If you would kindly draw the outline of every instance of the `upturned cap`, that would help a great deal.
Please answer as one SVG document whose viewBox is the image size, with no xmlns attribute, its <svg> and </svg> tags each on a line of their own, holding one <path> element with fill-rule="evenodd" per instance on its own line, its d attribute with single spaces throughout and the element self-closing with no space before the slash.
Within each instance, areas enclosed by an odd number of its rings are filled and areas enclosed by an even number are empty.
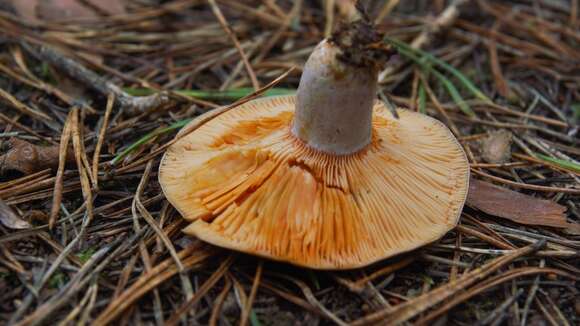
<svg viewBox="0 0 580 326">
<path fill-rule="evenodd" d="M 375 103 L 372 121 L 372 140 L 365 149 L 350 155 L 335 155 L 318 151 L 306 145 L 291 133 L 296 100 L 293 95 L 254 100 L 217 117 L 185 136 L 168 149 L 160 165 L 159 180 L 167 198 L 190 224 L 183 231 L 215 245 L 315 269 L 345 269 L 361 267 L 437 240 L 457 224 L 468 191 L 469 165 L 461 146 L 448 129 L 440 121 L 412 111 L 398 109 L 400 119 L 395 119 L 379 101 Z"/>
</svg>

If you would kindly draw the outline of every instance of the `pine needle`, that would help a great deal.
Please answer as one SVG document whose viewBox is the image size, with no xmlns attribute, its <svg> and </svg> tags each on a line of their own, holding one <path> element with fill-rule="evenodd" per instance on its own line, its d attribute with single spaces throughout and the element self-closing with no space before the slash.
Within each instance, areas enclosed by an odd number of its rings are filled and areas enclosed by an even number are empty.
<svg viewBox="0 0 580 326">
<path fill-rule="evenodd" d="M 151 132 L 142 137 L 138 140 L 130 145 L 125 149 L 115 156 L 109 163 L 113 166 L 117 164 L 117 163 L 140 146 L 146 143 L 150 140 L 160 135 L 162 135 L 172 131 L 183 127 L 193 119 L 185 119 L 176 122 L 169 126 L 165 128 L 158 129 Z"/>
<path fill-rule="evenodd" d="M 462 73 L 458 70 L 442 60 L 425 51 L 419 49 L 415 49 L 411 47 L 407 44 L 398 40 L 390 38 L 386 38 L 387 42 L 395 46 L 403 55 L 407 57 L 406 53 L 410 53 L 414 55 L 414 57 L 436 65 L 455 76 L 466 89 L 468 90 L 477 98 L 490 103 L 494 102 L 486 96 L 480 89 L 475 86 L 473 82 Z M 415 59 L 408 57 L 414 61 Z"/>
<path fill-rule="evenodd" d="M 186 96 L 193 97 L 203 100 L 214 101 L 230 101 L 237 100 L 254 92 L 253 88 L 238 88 L 223 91 L 213 90 L 176 90 L 175 93 Z M 295 93 L 296 90 L 284 88 L 273 88 L 266 91 L 263 96 L 270 96 L 291 95 Z M 156 92 L 156 90 L 141 88 L 125 88 L 124 90 L 129 94 L 135 96 L 145 96 L 150 95 Z"/>
<path fill-rule="evenodd" d="M 432 73 L 443 85 L 446 89 L 449 94 L 454 101 L 464 113 L 470 117 L 474 117 L 475 115 L 474 111 L 470 107 L 460 94 L 454 84 L 446 77 L 438 71 L 434 69 L 429 61 L 427 61 L 425 56 L 420 57 L 415 53 L 405 48 L 402 47 L 398 49 L 401 54 L 414 62 L 420 66 L 424 72 Z"/>
<path fill-rule="evenodd" d="M 536 153 L 536 157 L 540 159 L 554 164 L 566 169 L 569 169 L 578 172 L 580 172 L 580 164 L 566 160 L 555 158 L 550 157 L 542 154 Z"/>
</svg>

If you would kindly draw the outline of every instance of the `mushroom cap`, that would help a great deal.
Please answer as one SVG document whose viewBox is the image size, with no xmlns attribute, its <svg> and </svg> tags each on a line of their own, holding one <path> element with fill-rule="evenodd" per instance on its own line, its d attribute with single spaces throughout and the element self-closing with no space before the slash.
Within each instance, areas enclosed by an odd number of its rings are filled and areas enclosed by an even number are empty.
<svg viewBox="0 0 580 326">
<path fill-rule="evenodd" d="M 409 110 L 398 109 L 399 119 L 394 119 L 382 103 L 377 102 L 374 108 L 371 143 L 362 151 L 349 155 L 334 155 L 311 149 L 291 133 L 295 102 L 294 95 L 257 99 L 220 115 L 183 137 L 169 148 L 161 162 L 159 180 L 166 197 L 190 224 L 183 231 L 214 245 L 315 269 L 346 269 L 362 267 L 435 241 L 456 226 L 467 195 L 469 175 L 469 165 L 461 146 L 445 125 L 437 120 Z"/>
</svg>

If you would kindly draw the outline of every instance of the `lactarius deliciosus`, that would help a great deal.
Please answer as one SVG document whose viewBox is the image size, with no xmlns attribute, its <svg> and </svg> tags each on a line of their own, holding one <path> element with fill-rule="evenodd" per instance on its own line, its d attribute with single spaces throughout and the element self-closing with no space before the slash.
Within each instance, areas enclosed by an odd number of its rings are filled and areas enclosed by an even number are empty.
<svg viewBox="0 0 580 326">
<path fill-rule="evenodd" d="M 296 96 L 269 97 L 251 101 L 216 117 L 182 138 L 169 148 L 162 161 L 159 179 L 166 197 L 190 224 L 183 231 L 214 245 L 316 269 L 344 269 L 361 267 L 437 240 L 456 225 L 466 197 L 469 177 L 469 166 L 462 148 L 449 130 L 437 120 L 409 110 L 397 109 L 399 119 L 395 119 L 382 103 L 376 100 L 378 71 L 391 53 L 381 42 L 382 37 L 366 22 L 359 20 L 346 26 L 316 47 L 305 65 Z"/>
</svg>

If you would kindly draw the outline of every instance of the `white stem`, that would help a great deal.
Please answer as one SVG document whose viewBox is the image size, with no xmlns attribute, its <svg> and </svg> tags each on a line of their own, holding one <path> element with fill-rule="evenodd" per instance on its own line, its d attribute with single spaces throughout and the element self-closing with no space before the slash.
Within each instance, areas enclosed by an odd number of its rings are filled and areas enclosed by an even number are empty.
<svg viewBox="0 0 580 326">
<path fill-rule="evenodd" d="M 305 65 L 298 89 L 296 107 L 292 130 L 293 134 L 310 146 L 321 151 L 338 155 L 345 155 L 354 153 L 364 148 L 371 142 L 371 122 L 377 87 L 377 70 L 372 67 L 358 67 L 344 63 L 337 58 L 341 49 L 324 39 L 314 50 Z"/>
</svg>

